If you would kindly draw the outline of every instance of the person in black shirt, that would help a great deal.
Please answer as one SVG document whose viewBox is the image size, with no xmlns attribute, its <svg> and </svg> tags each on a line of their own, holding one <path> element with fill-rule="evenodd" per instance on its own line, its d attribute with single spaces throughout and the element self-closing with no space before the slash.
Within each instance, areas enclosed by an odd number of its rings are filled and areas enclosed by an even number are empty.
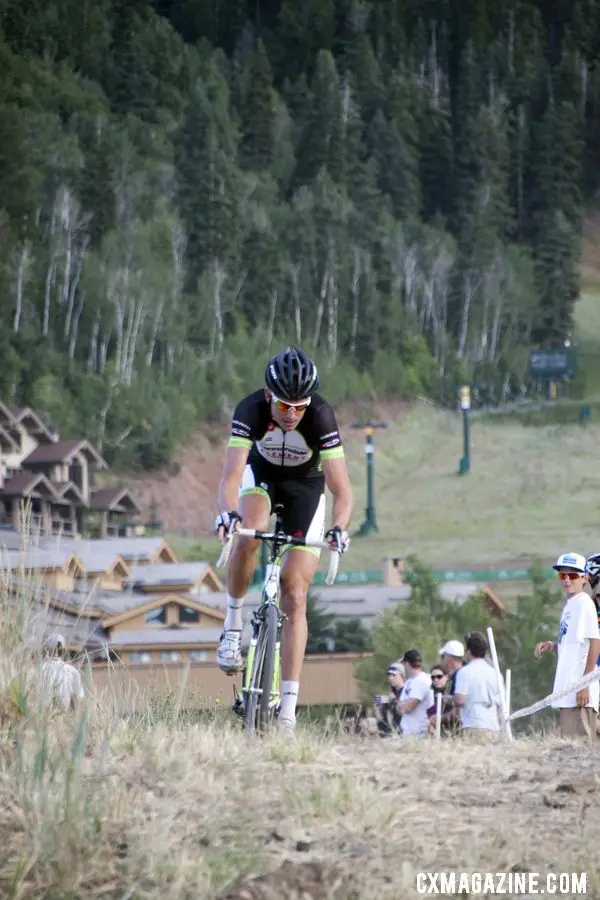
<svg viewBox="0 0 600 900">
<path fill-rule="evenodd" d="M 324 535 L 332 548 L 342 554 L 350 544 L 347 532 L 353 509 L 353 497 L 346 466 L 341 438 L 333 409 L 317 392 L 319 377 L 314 363 L 300 348 L 288 347 L 267 363 L 265 375 L 266 386 L 246 396 L 235 409 L 218 496 L 221 511 L 216 521 L 216 530 L 222 541 L 243 522 L 243 528 L 267 530 L 272 506 L 283 503 L 283 527 L 288 534 L 322 540 L 325 527 L 325 485 L 333 496 L 330 530 Z M 282 638 L 282 699 L 278 722 L 280 727 L 294 728 L 298 690 L 307 639 L 306 606 L 307 591 L 318 566 L 319 550 L 297 547 L 286 553 L 281 576 L 282 608 L 285 615 Z M 234 544 L 227 580 L 227 615 L 217 655 L 217 663 L 224 672 L 240 671 L 244 666 L 241 651 L 242 605 L 254 571 L 258 541 L 241 536 Z"/>
</svg>

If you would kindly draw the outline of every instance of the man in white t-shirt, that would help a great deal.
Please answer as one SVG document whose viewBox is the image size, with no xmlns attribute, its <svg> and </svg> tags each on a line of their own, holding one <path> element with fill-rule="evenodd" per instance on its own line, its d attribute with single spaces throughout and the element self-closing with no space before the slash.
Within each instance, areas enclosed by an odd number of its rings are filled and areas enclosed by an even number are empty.
<svg viewBox="0 0 600 900">
<path fill-rule="evenodd" d="M 479 632 L 471 632 L 465 638 L 467 664 L 458 670 L 456 677 L 454 702 L 459 711 L 461 726 L 461 734 L 467 736 L 492 737 L 500 730 L 499 711 L 501 700 L 499 693 L 496 671 L 485 659 L 488 648 L 486 638 Z"/>
<path fill-rule="evenodd" d="M 557 651 L 557 662 L 553 693 L 560 692 L 595 670 L 600 648 L 600 633 L 597 614 L 593 599 L 583 590 L 588 580 L 585 557 L 576 553 L 561 554 L 553 567 L 557 572 L 563 586 L 566 601 L 561 616 L 557 642 L 545 641 L 538 643 L 534 651 L 535 656 L 539 658 L 544 652 Z M 595 736 L 595 720 L 599 703 L 599 684 L 596 680 L 591 685 L 568 694 L 552 703 L 553 708 L 558 709 L 562 737 L 584 737 L 591 741 Z"/>
<path fill-rule="evenodd" d="M 413 649 L 405 652 L 401 662 L 405 665 L 406 680 L 401 692 L 397 707 L 398 711 L 401 715 L 400 729 L 402 736 L 412 736 L 425 737 L 428 733 L 428 721 L 427 710 L 435 702 L 429 674 L 422 671 L 422 658 L 420 652 Z"/>
<path fill-rule="evenodd" d="M 75 709 L 78 701 L 85 697 L 81 675 L 78 669 L 63 659 L 66 648 L 66 639 L 60 634 L 52 634 L 47 639 L 44 645 L 43 653 L 45 659 L 40 668 L 40 679 L 43 696 L 50 701 L 55 700 L 66 709 Z"/>
</svg>

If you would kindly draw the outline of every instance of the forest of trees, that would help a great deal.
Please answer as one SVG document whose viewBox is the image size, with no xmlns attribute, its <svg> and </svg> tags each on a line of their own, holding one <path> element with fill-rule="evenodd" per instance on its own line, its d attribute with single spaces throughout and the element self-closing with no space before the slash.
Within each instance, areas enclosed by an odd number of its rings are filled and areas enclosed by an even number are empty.
<svg viewBox="0 0 600 900">
<path fill-rule="evenodd" d="M 459 381 L 491 385 L 506 398 L 526 389 L 529 348 L 561 345 L 570 332 L 578 285 L 579 246 L 584 204 L 598 188 L 600 132 L 600 0 L 240 0 L 0 0 L 0 397 L 5 403 L 32 405 L 65 433 L 87 433 L 113 465 L 155 465 L 167 460 L 201 418 L 223 417 L 244 391 L 260 384 L 266 356 L 285 342 L 298 342 L 318 360 L 326 397 L 337 403 L 349 396 L 427 394 L 439 401 L 454 402 Z"/>
</svg>

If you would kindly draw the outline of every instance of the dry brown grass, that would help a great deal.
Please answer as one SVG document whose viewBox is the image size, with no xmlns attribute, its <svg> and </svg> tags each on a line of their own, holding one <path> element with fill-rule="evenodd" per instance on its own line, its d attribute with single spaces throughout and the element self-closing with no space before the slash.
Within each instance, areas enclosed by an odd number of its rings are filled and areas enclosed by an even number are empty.
<svg viewBox="0 0 600 900">
<path fill-rule="evenodd" d="M 76 900 L 94 897 L 145 900 L 216 898 L 262 900 L 271 897 L 354 900 L 416 896 L 415 877 L 418 870 L 473 870 L 590 871 L 600 838 L 595 751 L 556 740 L 525 739 L 492 747 L 428 741 L 426 745 L 337 735 L 302 728 L 292 740 L 276 734 L 263 740 L 247 739 L 222 711 L 200 723 L 182 722 L 172 704 L 150 705 L 143 716 L 121 716 L 100 697 L 90 697 L 84 713 L 41 719 L 38 713 L 3 735 L 0 756 L 0 896 L 14 900 Z M 592 874 L 587 897 L 600 897 L 600 878 Z M 10 743 L 18 735 L 17 750 Z"/>
</svg>

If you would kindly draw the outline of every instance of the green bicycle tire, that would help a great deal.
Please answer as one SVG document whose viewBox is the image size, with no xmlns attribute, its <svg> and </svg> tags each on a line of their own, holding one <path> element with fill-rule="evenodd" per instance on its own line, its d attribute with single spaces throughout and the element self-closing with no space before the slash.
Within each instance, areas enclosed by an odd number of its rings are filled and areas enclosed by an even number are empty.
<svg viewBox="0 0 600 900">
<path fill-rule="evenodd" d="M 275 656 L 278 634 L 278 611 L 274 605 L 268 605 L 263 629 L 266 633 L 266 642 L 261 677 L 261 692 L 258 707 L 258 726 L 260 731 L 266 731 L 274 720 L 275 710 L 271 703 L 271 699 L 275 662 Z"/>
</svg>

